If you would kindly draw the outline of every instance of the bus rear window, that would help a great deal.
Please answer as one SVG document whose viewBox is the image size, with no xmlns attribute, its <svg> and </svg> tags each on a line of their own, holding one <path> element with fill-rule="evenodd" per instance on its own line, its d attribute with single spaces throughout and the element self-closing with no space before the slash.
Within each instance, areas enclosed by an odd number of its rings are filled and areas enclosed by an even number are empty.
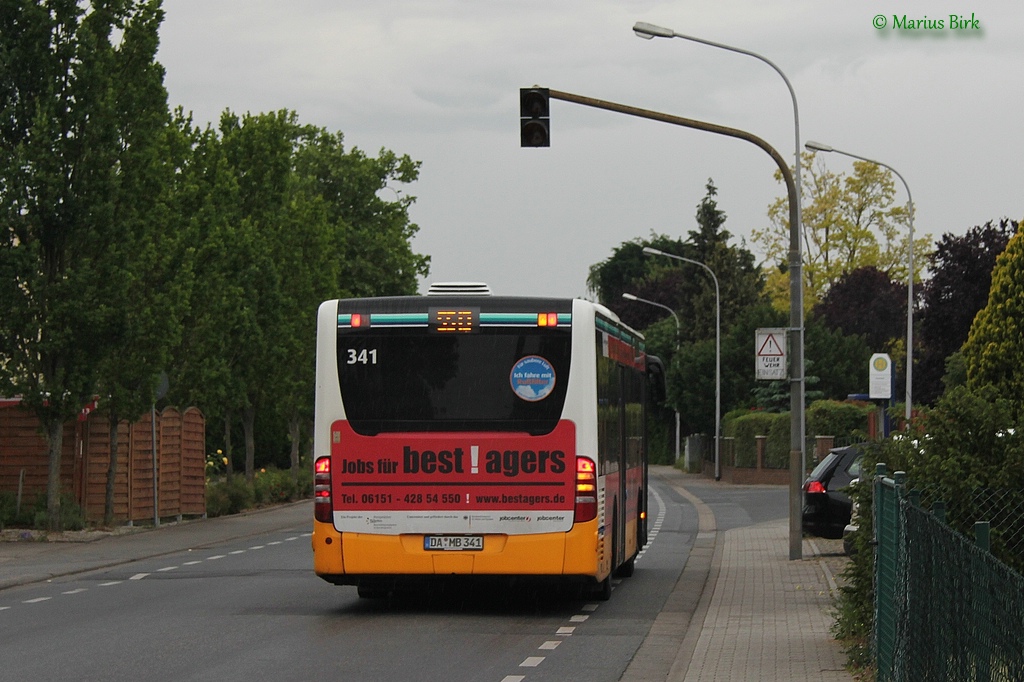
<svg viewBox="0 0 1024 682">
<path fill-rule="evenodd" d="M 571 336 L 569 329 L 547 329 L 512 327 L 484 328 L 470 334 L 435 334 L 420 328 L 370 328 L 363 330 L 338 330 L 339 381 L 347 418 L 355 432 L 366 435 L 384 432 L 426 431 L 478 431 L 525 432 L 537 435 L 551 432 L 561 417 L 569 375 Z M 514 378 L 513 374 L 525 374 L 539 384 L 535 395 L 523 390 L 524 377 Z"/>
</svg>

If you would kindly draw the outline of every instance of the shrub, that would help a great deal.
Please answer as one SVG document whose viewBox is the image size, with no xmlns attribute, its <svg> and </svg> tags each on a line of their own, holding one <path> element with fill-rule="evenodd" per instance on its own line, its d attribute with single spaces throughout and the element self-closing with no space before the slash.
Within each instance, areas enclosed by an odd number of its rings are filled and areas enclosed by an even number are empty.
<svg viewBox="0 0 1024 682">
<path fill-rule="evenodd" d="M 8 492 L 0 495 L 0 526 L 23 528 L 35 528 L 34 518 L 38 510 L 46 510 L 46 500 L 45 495 L 38 495 L 30 504 L 23 499 L 20 510 L 17 507 L 16 494 Z"/>
<path fill-rule="evenodd" d="M 845 440 L 855 435 L 866 434 L 871 413 L 876 409 L 872 404 L 860 402 L 845 402 L 829 400 L 821 400 L 813 402 L 807 409 L 806 418 L 808 435 L 834 436 L 838 439 Z"/>
<path fill-rule="evenodd" d="M 788 467 L 789 437 L 789 413 L 774 413 L 757 411 L 746 413 L 734 418 L 729 418 L 723 426 L 724 435 L 735 438 L 735 466 L 740 467 L 756 467 L 756 436 L 767 436 L 765 463 L 767 467 L 784 468 Z"/>
<path fill-rule="evenodd" d="M 298 486 L 290 471 L 282 471 L 275 468 L 271 468 L 256 472 L 254 482 L 254 495 L 256 504 L 270 504 L 288 502 L 297 498 L 298 492 Z"/>
<path fill-rule="evenodd" d="M 8 527 L 29 528 L 40 530 L 46 530 L 48 526 L 47 499 L 45 494 L 38 494 L 31 505 L 23 503 L 20 514 L 16 507 L 16 497 L 12 492 L 0 493 L 0 528 Z M 59 530 L 83 530 L 87 525 L 87 520 L 83 509 L 69 493 L 63 493 L 61 497 L 59 523 Z"/>
<path fill-rule="evenodd" d="M 297 490 L 296 494 L 298 499 L 305 499 L 313 496 L 314 484 L 313 470 L 312 466 L 307 463 L 300 466 L 297 473 L 294 478 L 296 482 Z"/>
<path fill-rule="evenodd" d="M 208 482 L 206 488 L 206 500 L 207 516 L 214 517 L 237 513 L 252 506 L 255 496 L 253 487 L 242 476 L 233 476 L 228 479 Z"/>
<path fill-rule="evenodd" d="M 226 489 L 223 482 L 207 482 L 205 493 L 206 503 L 206 513 L 208 517 L 213 518 L 228 514 L 229 501 Z"/>
<path fill-rule="evenodd" d="M 60 528 L 63 530 L 83 530 L 87 525 L 87 519 L 83 508 L 68 494 L 61 495 L 60 516 Z"/>
<path fill-rule="evenodd" d="M 0 492 L 0 531 L 10 525 L 15 515 L 15 494 L 8 492 Z"/>
<path fill-rule="evenodd" d="M 890 476 L 899 470 L 906 471 L 908 487 L 921 489 L 932 500 L 943 500 L 947 506 L 947 524 L 971 536 L 974 522 L 983 516 L 977 511 L 975 491 L 980 488 L 1007 487 L 1017 490 L 1024 486 L 1024 477 L 1019 464 L 1024 458 L 1024 443 L 1020 436 L 1020 407 L 1014 402 L 1003 398 L 1000 392 L 988 386 L 969 391 L 966 387 L 957 387 L 943 395 L 936 407 L 914 422 L 911 434 L 901 433 L 865 450 L 862 466 L 862 483 L 854 487 L 852 496 L 858 505 L 858 529 L 853 538 L 856 550 L 846 571 L 837 606 L 836 635 L 849 641 L 848 654 L 854 663 L 868 651 L 874 616 L 874 557 L 872 520 L 873 489 L 870 483 L 876 462 L 885 462 Z M 1003 548 L 994 543 L 993 550 L 997 553 Z"/>
</svg>

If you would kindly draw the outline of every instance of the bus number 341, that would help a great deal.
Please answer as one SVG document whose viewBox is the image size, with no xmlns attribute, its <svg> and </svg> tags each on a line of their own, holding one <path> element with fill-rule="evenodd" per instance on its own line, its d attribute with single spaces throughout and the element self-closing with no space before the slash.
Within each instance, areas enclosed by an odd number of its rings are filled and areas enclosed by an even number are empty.
<svg viewBox="0 0 1024 682">
<path fill-rule="evenodd" d="M 366 349 L 358 350 L 350 348 L 348 351 L 347 365 L 362 364 L 364 365 L 369 364 L 377 365 L 377 349 L 372 349 L 368 350 Z"/>
</svg>

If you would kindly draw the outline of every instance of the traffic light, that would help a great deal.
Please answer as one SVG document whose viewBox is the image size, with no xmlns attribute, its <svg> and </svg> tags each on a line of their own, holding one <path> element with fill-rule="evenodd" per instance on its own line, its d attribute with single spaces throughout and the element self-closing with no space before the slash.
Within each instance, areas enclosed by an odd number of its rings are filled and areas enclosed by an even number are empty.
<svg viewBox="0 0 1024 682">
<path fill-rule="evenodd" d="M 521 88 L 520 96 L 521 147 L 550 147 L 549 110 L 549 88 Z"/>
</svg>

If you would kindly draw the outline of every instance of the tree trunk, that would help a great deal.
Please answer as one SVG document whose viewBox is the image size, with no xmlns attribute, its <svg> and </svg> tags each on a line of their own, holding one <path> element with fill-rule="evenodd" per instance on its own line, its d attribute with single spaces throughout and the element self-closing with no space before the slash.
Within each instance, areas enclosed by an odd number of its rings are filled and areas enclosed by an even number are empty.
<svg viewBox="0 0 1024 682">
<path fill-rule="evenodd" d="M 233 474 L 232 446 L 231 431 L 231 415 L 230 410 L 225 412 L 224 421 L 224 456 L 226 459 L 225 469 L 226 477 L 230 480 Z"/>
<path fill-rule="evenodd" d="M 61 527 L 61 466 L 63 431 L 63 423 L 58 417 L 48 417 L 43 423 L 47 439 L 48 451 L 47 512 L 47 528 L 51 531 L 59 531 Z"/>
<path fill-rule="evenodd" d="M 289 420 L 289 436 L 291 449 L 290 452 L 290 467 L 293 480 L 299 478 L 299 454 L 301 427 L 301 419 L 298 413 L 294 412 Z"/>
<path fill-rule="evenodd" d="M 252 406 L 248 406 L 243 411 L 243 429 L 245 444 L 245 474 L 247 481 L 252 482 L 254 479 L 254 459 L 255 451 L 254 430 L 255 408 Z"/>
<path fill-rule="evenodd" d="M 116 410 L 111 409 L 108 420 L 109 436 L 109 460 L 105 492 L 104 518 L 103 520 L 104 526 L 112 526 L 114 518 L 114 494 L 117 469 L 119 424 L 119 418 Z"/>
</svg>

